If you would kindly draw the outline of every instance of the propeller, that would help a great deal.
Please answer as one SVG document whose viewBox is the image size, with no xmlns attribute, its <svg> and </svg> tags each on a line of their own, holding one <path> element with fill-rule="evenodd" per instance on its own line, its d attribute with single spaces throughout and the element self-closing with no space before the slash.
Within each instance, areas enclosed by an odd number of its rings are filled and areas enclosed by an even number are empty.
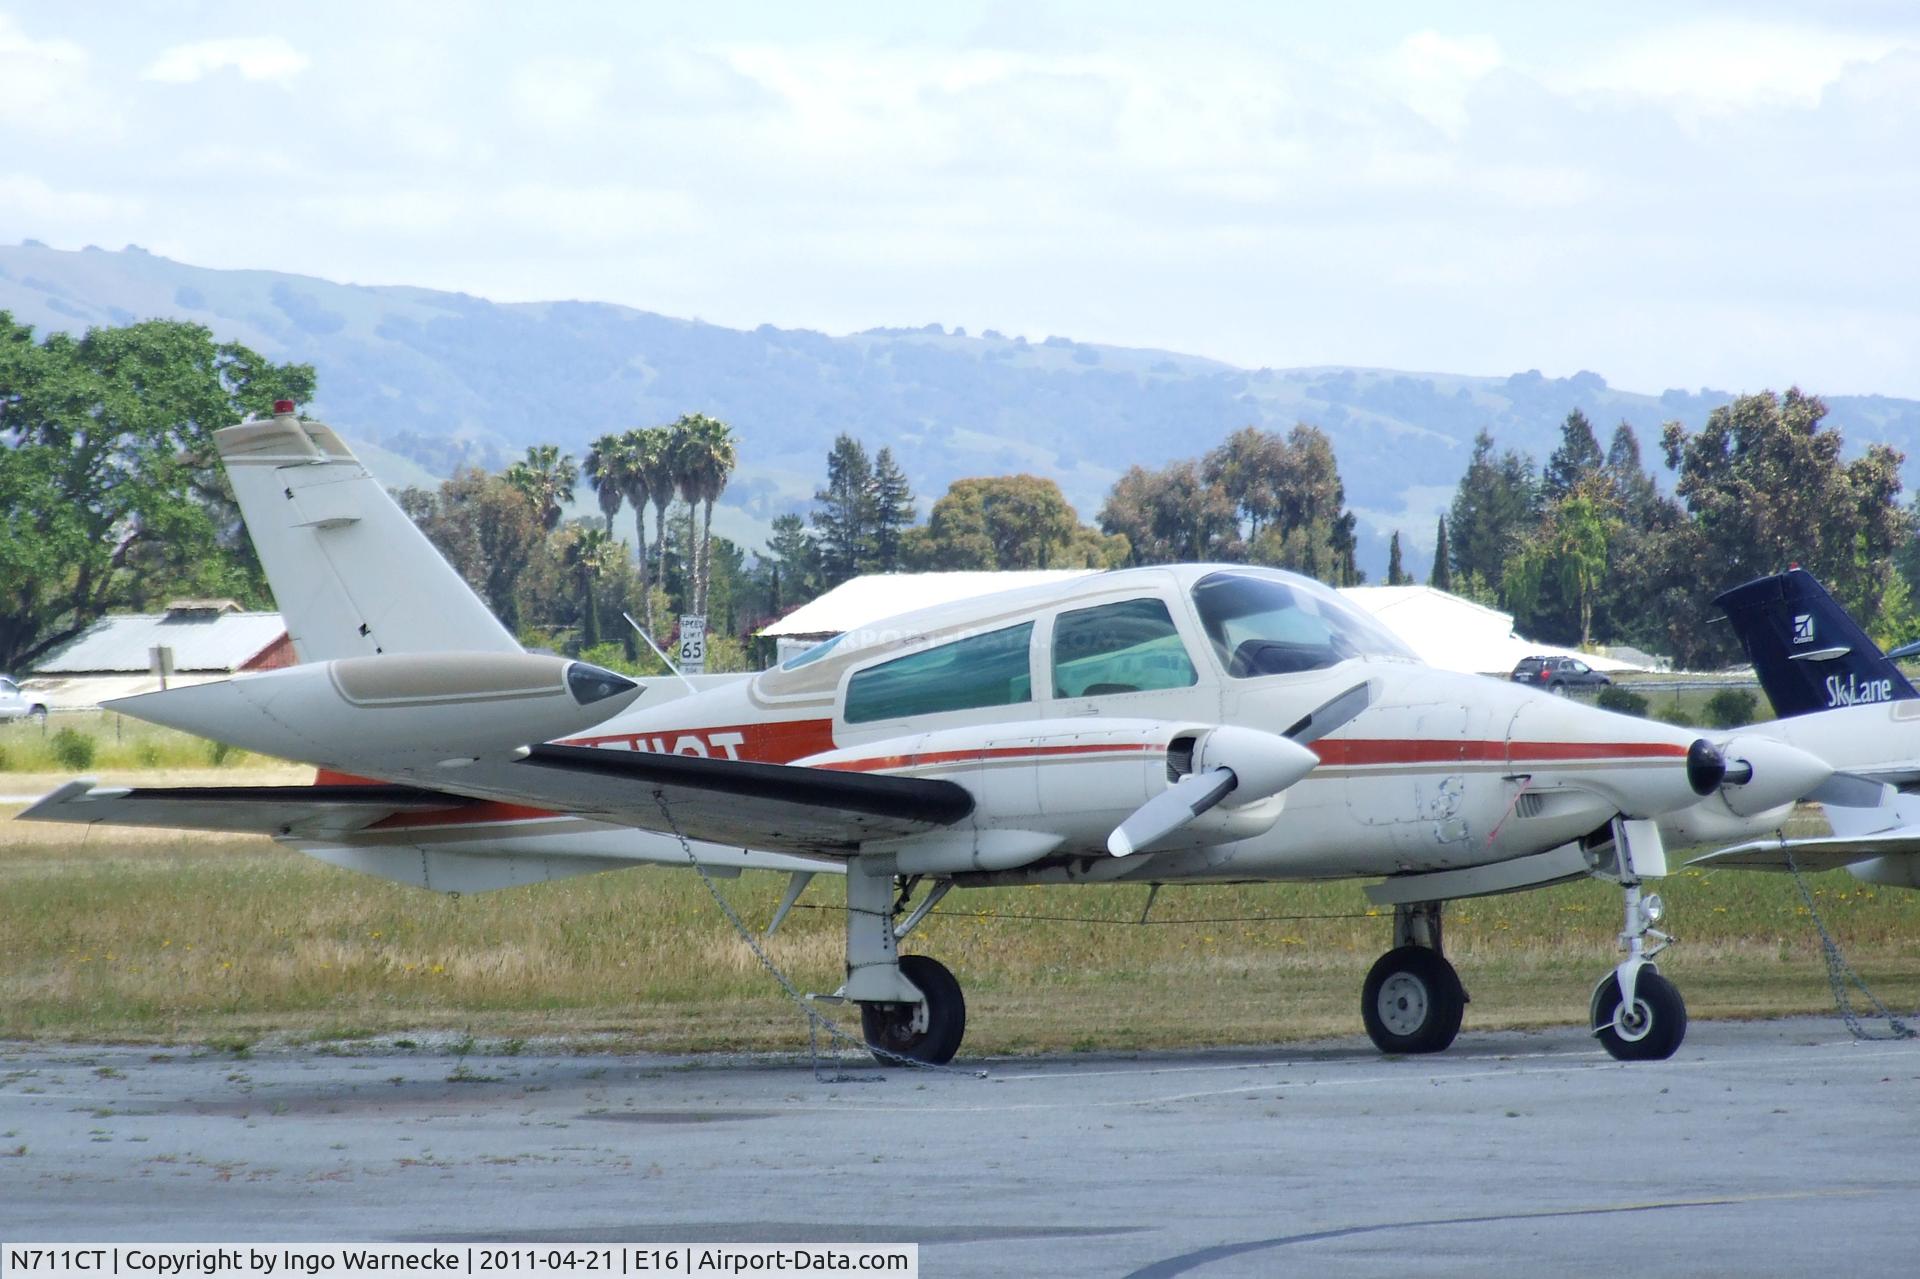
<svg viewBox="0 0 1920 1279">
<path fill-rule="evenodd" d="M 1310 773 L 1320 760 L 1307 746 L 1341 727 L 1365 709 L 1373 696 L 1371 685 L 1364 682 L 1340 693 L 1296 722 L 1282 735 L 1227 724 L 1207 731 L 1195 745 L 1192 771 L 1136 810 L 1111 833 L 1107 848 L 1113 856 L 1124 857 L 1170 836 L 1238 790 L 1246 794 L 1250 803 L 1280 793 Z"/>
</svg>

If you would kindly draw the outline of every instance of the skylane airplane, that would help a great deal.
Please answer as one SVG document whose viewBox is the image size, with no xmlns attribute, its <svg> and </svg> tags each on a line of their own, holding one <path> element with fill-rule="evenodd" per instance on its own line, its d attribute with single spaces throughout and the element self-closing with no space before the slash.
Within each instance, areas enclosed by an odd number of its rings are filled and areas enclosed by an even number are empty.
<svg viewBox="0 0 1920 1279">
<path fill-rule="evenodd" d="M 1810 573 L 1797 567 L 1735 587 L 1717 598 L 1753 664 L 1763 689 L 1780 719 L 1748 730 L 1817 754 L 1845 773 L 1827 784 L 1830 795 L 1844 785 L 1876 784 L 1898 792 L 1877 803 L 1857 794 L 1851 804 L 1827 806 L 1831 836 L 1756 838 L 1694 859 L 1694 864 L 1770 870 L 1826 870 L 1844 866 L 1858 879 L 1877 885 L 1920 888 L 1920 793 L 1920 716 L 1920 692 Z"/>
<path fill-rule="evenodd" d="M 951 889 L 991 885 L 1201 882 L 1371 878 L 1370 899 L 1393 908 L 1392 945 L 1365 978 L 1360 1013 L 1384 1053 L 1438 1052 L 1455 1040 L 1468 996 L 1441 946 L 1444 902 L 1598 876 L 1622 888 L 1624 960 L 1593 989 L 1591 1024 L 1609 1053 L 1626 1060 L 1670 1057 L 1686 1033 L 1685 1003 L 1651 961 L 1668 941 L 1642 880 L 1666 873 L 1665 842 L 1768 830 L 1833 774 L 1818 756 L 1760 734 L 1701 736 L 1493 680 L 1431 669 L 1329 588 L 1291 573 L 1222 564 L 1124 570 L 908 614 L 832 640 L 759 675 L 639 683 L 584 663 L 524 652 L 326 425 L 302 421 L 284 401 L 273 416 L 217 432 L 218 447 L 303 665 L 116 701 L 116 711 L 319 767 L 313 787 L 110 789 L 75 780 L 21 815 L 27 819 L 259 831 L 326 861 L 428 888 L 470 892 L 644 863 L 792 872 L 776 924 L 816 871 L 846 875 L 846 981 L 834 997 L 859 1004 L 867 1040 L 880 1054 L 942 1064 L 961 1046 L 965 997 L 945 965 L 897 947 Z"/>
</svg>

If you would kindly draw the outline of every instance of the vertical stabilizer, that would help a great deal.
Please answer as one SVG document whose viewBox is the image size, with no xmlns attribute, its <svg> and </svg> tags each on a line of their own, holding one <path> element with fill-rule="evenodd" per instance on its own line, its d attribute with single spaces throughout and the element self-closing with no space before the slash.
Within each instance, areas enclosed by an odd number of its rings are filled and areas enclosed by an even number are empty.
<svg viewBox="0 0 1920 1279">
<path fill-rule="evenodd" d="M 1742 644 L 1777 715 L 1783 718 L 1852 705 L 1911 699 L 1919 696 L 1909 681 L 1810 573 L 1795 567 L 1786 572 L 1748 582 L 1716 597 Z"/>
<path fill-rule="evenodd" d="M 214 434 L 248 529 L 301 662 L 309 662 L 387 653 L 464 652 L 521 652 L 516 641 L 329 427 L 299 420 L 284 400 L 271 419 L 249 421 Z"/>
</svg>

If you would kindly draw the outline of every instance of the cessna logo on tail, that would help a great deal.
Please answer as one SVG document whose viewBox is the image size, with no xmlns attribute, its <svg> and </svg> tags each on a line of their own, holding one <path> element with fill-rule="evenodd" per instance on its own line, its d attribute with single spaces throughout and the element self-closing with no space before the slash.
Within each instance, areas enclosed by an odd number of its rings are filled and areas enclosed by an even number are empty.
<svg viewBox="0 0 1920 1279">
<path fill-rule="evenodd" d="M 1829 708 L 1893 701 L 1892 679 L 1873 679 L 1857 681 L 1850 675 L 1843 679 L 1838 676 L 1828 676 L 1825 681 Z"/>
<path fill-rule="evenodd" d="M 1794 615 L 1793 620 L 1793 633 L 1792 642 L 1796 645 L 1811 644 L 1814 639 L 1814 624 L 1813 615 L 1808 613 Z"/>
</svg>

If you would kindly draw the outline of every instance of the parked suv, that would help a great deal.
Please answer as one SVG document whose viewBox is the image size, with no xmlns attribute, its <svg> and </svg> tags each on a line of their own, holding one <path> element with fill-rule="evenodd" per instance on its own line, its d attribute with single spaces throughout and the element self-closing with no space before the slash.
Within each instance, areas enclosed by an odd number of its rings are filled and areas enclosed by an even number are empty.
<svg viewBox="0 0 1920 1279">
<path fill-rule="evenodd" d="M 11 676 L 0 675 L 0 722 L 31 716 L 44 720 L 48 713 L 47 703 L 37 695 L 23 691 Z"/>
<path fill-rule="evenodd" d="M 1555 695 L 1565 696 L 1570 690 L 1592 688 L 1612 684 L 1609 677 L 1591 668 L 1578 659 L 1568 657 L 1530 656 L 1521 660 L 1511 672 L 1511 680 L 1548 691 Z"/>
</svg>

